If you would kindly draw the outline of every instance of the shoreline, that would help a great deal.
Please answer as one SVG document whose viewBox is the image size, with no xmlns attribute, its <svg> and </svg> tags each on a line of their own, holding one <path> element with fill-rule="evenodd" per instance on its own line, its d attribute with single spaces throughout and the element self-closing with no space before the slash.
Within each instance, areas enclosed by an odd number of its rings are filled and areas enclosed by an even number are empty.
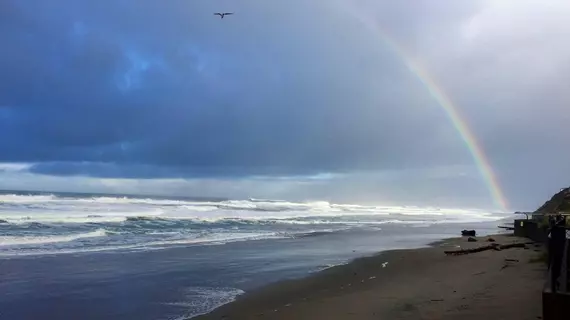
<svg viewBox="0 0 570 320">
<path fill-rule="evenodd" d="M 196 316 L 191 319 L 347 319 L 419 319 L 420 314 L 431 314 L 433 319 L 460 317 L 464 319 L 474 312 L 473 318 L 488 316 L 510 319 L 536 319 L 540 314 L 540 297 L 545 267 L 542 263 L 529 263 L 537 257 L 544 248 L 532 245 L 525 249 L 519 248 L 500 251 L 491 251 L 459 256 L 446 256 L 443 251 L 454 247 L 471 248 L 484 245 L 487 238 L 492 237 L 499 243 L 528 242 L 529 240 L 503 234 L 478 237 L 479 242 L 467 242 L 467 237 L 450 238 L 431 242 L 424 247 L 383 251 L 309 274 L 305 277 L 278 281 L 238 296 L 234 301 L 223 305 L 205 314 Z M 504 306 L 508 301 L 522 305 L 485 311 L 485 304 L 473 310 L 473 297 L 482 297 L 493 296 L 493 300 L 501 300 Z M 503 289 L 513 286 L 500 284 L 510 279 L 521 287 L 513 289 L 510 294 Z M 514 281 L 518 277 L 524 277 L 529 282 Z M 522 314 L 523 308 L 525 314 L 533 315 L 525 318 Z M 515 313 L 511 317 L 506 309 Z M 505 258 L 517 262 L 506 262 Z"/>
</svg>

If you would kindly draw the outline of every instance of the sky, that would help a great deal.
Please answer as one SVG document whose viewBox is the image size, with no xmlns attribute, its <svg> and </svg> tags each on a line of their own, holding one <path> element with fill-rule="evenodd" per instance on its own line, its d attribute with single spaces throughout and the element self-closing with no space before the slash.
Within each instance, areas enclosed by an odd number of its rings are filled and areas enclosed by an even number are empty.
<svg viewBox="0 0 570 320">
<path fill-rule="evenodd" d="M 166 1 L 144 0 L 3 0 L 0 6 L 0 189 L 9 189 L 282 199 L 295 200 L 325 200 L 333 202 L 499 209 L 469 148 L 444 109 L 430 91 L 434 86 L 445 94 L 480 147 L 511 210 L 533 210 L 562 187 L 570 185 L 570 98 L 568 87 L 570 80 L 570 2 L 563 0 L 502 0 L 482 1 L 424 0 L 383 1 L 377 0 L 172 0 Z M 433 80 L 431 89 L 409 69 L 410 60 Z M 214 12 L 235 12 L 221 20 Z"/>
</svg>

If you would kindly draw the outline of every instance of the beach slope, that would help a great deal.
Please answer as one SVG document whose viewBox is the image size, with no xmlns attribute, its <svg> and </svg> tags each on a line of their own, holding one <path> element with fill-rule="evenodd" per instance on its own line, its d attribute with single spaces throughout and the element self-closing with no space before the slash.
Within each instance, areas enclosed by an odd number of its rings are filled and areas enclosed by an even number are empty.
<svg viewBox="0 0 570 320">
<path fill-rule="evenodd" d="M 472 248 L 489 244 L 483 236 L 478 242 L 467 242 L 467 238 L 448 239 L 434 244 L 429 248 L 389 251 L 375 256 L 358 259 L 348 264 L 331 268 L 302 279 L 279 282 L 241 296 L 235 301 L 196 319 L 415 319 L 515 319 L 520 320 L 541 318 L 541 290 L 544 283 L 545 264 L 536 260 L 542 255 L 541 245 L 528 244 L 525 248 L 515 248 L 499 251 L 492 250 L 460 256 L 446 256 L 443 251 L 460 248 Z M 499 243 L 529 242 L 528 240 L 505 235 L 495 235 L 494 239 Z"/>
</svg>

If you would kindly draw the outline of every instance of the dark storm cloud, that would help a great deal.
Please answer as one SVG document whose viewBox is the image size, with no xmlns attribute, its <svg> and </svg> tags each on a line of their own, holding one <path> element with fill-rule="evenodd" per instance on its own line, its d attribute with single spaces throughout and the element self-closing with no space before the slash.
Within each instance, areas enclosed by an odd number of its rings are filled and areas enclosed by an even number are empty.
<svg viewBox="0 0 570 320">
<path fill-rule="evenodd" d="M 363 38 L 354 38 L 335 25 L 335 13 L 322 5 L 303 2 L 263 4 L 257 1 L 221 2 L 224 10 L 236 11 L 236 15 L 219 22 L 211 13 L 221 8 L 205 1 L 78 1 L 24 2 L 8 1 L 3 4 L 6 18 L 0 22 L 4 50 L 0 51 L 1 85 L 0 103 L 1 161 L 37 163 L 32 170 L 47 174 L 136 177 L 138 167 L 159 166 L 157 170 L 140 169 L 140 177 L 181 175 L 270 174 L 298 174 L 366 168 L 415 166 L 466 159 L 462 152 L 444 157 L 425 157 L 427 150 L 447 148 L 437 137 L 429 121 L 439 119 L 437 114 L 421 111 L 414 97 L 423 91 L 392 54 Z M 317 24 L 311 15 L 317 8 L 322 11 Z M 410 87 L 393 87 L 396 80 L 410 83 Z"/>
</svg>

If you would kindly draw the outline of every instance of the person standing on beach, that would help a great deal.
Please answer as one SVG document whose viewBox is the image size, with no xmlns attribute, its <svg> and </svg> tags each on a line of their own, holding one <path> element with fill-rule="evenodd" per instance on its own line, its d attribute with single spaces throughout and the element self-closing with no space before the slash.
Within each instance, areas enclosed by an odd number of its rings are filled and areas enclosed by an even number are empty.
<svg viewBox="0 0 570 320">
<path fill-rule="evenodd" d="M 566 237 L 565 219 L 560 216 L 559 218 L 558 216 L 554 225 L 551 229 L 550 235 L 549 254 L 549 258 L 551 273 L 551 286 L 552 292 L 556 292 L 561 269 L 564 252 Z"/>
<path fill-rule="evenodd" d="M 548 268 L 550 269 L 553 260 L 554 244 L 552 240 L 552 230 L 556 224 L 556 220 L 555 216 L 551 215 L 549 216 L 548 217 L 548 226 L 546 232 L 547 236 L 548 252 L 547 250 L 548 256 Z"/>
</svg>

